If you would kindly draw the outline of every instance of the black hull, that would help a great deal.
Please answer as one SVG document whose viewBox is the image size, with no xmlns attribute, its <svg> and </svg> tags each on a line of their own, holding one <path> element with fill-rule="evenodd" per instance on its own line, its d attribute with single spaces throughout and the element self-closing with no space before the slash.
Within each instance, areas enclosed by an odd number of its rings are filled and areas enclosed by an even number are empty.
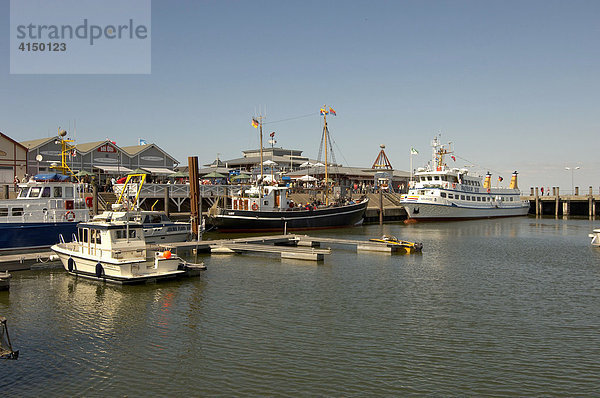
<svg viewBox="0 0 600 398">
<path fill-rule="evenodd" d="M 209 221 L 222 232 L 265 231 L 283 231 L 285 227 L 288 230 L 303 230 L 348 227 L 361 223 L 367 207 L 368 199 L 358 204 L 309 210 L 269 211 L 255 211 L 218 209 L 218 214 L 209 217 Z"/>
</svg>

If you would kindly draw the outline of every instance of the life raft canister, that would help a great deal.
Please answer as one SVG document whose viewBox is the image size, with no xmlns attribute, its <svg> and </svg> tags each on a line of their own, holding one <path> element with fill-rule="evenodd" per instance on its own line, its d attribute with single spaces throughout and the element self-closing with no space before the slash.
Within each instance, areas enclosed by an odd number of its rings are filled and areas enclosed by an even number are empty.
<svg viewBox="0 0 600 398">
<path fill-rule="evenodd" d="M 253 211 L 257 211 L 258 209 L 258 205 L 255 203 L 253 203 L 251 207 Z"/>
</svg>

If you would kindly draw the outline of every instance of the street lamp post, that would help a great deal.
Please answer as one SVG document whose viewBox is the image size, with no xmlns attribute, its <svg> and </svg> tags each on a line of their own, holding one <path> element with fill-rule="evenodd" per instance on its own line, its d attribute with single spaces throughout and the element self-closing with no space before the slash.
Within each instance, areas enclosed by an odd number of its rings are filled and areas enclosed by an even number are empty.
<svg viewBox="0 0 600 398">
<path fill-rule="evenodd" d="M 565 167 L 565 170 L 570 170 L 571 172 L 572 192 L 573 196 L 575 194 L 574 189 L 574 170 L 577 170 L 581 168 L 580 166 L 575 166 L 577 167 Z"/>
</svg>

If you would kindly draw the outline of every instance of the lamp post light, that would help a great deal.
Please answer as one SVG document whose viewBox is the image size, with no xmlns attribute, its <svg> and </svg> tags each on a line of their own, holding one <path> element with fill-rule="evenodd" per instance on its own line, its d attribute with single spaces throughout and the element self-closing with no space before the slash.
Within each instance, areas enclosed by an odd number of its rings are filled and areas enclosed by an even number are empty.
<svg viewBox="0 0 600 398">
<path fill-rule="evenodd" d="M 565 167 L 565 170 L 570 170 L 571 172 L 572 192 L 573 196 L 575 194 L 574 189 L 574 171 L 579 169 L 582 167 L 578 166 L 575 166 L 577 167 Z"/>
</svg>

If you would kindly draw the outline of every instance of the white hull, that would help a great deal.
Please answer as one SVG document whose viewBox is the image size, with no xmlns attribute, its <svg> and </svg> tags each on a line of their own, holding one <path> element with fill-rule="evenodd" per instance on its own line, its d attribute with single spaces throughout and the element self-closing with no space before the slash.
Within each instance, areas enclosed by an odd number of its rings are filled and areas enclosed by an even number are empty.
<svg viewBox="0 0 600 398">
<path fill-rule="evenodd" d="M 107 258 L 100 253 L 95 255 L 78 252 L 73 244 L 66 243 L 62 243 L 57 245 L 52 246 L 52 250 L 56 252 L 66 271 L 72 274 L 88 278 L 118 283 L 132 283 L 141 282 L 153 279 L 162 279 L 184 275 L 186 272 L 181 265 L 183 264 L 177 256 L 169 259 L 160 257 L 156 257 L 148 259 L 144 258 L 130 258 L 126 253 L 123 259 Z"/>
<path fill-rule="evenodd" d="M 501 217 L 522 216 L 527 214 L 529 210 L 528 202 L 519 206 L 507 207 L 492 207 L 488 206 L 484 207 L 471 207 L 448 204 L 450 205 L 413 202 L 403 202 L 404 207 L 407 212 L 409 218 L 417 220 L 441 220 L 464 219 L 490 218 Z"/>
</svg>

